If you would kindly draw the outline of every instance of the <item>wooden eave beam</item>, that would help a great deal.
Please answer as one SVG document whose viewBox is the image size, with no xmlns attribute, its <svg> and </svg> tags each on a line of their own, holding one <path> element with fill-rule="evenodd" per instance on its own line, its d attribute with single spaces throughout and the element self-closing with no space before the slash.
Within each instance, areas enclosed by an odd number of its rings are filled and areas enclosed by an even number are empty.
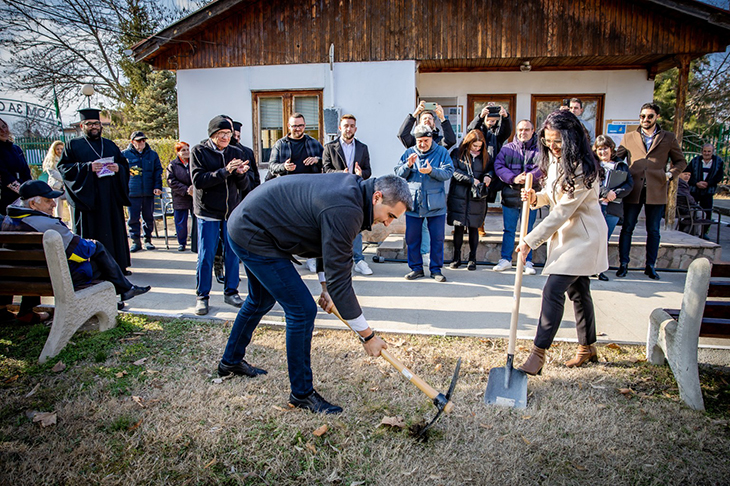
<svg viewBox="0 0 730 486">
<path fill-rule="evenodd" d="M 191 42 L 186 40 L 179 41 L 179 37 L 197 28 L 210 19 L 215 17 L 248 0 L 218 0 L 213 2 L 144 40 L 132 46 L 134 61 L 139 62 L 145 60 L 154 53 L 158 51 L 164 46 L 173 42 Z"/>
<path fill-rule="evenodd" d="M 674 0 L 644 0 L 658 5 L 662 7 L 671 9 L 681 14 L 692 16 L 710 24 L 721 28 L 730 32 L 730 12 L 719 8 L 696 1 Z"/>
</svg>

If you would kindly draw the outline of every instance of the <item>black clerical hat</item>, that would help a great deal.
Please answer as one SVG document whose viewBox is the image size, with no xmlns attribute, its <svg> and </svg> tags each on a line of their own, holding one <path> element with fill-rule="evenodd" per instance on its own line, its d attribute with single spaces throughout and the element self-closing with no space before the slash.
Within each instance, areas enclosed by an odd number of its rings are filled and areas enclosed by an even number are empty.
<svg viewBox="0 0 730 486">
<path fill-rule="evenodd" d="M 91 120 L 100 120 L 100 110 L 98 109 L 89 108 L 85 109 L 77 110 L 80 115 L 80 121 Z"/>
<path fill-rule="evenodd" d="M 234 132 L 235 131 L 240 131 L 240 130 L 242 127 L 242 123 L 237 121 L 233 121 Z"/>
</svg>

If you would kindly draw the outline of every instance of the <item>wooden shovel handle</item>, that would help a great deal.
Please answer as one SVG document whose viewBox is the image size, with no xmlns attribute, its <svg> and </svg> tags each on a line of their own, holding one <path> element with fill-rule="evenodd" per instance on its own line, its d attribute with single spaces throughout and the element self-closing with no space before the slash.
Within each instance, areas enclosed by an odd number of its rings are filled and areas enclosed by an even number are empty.
<svg viewBox="0 0 730 486">
<path fill-rule="evenodd" d="M 380 355 L 407 379 L 417 387 L 430 398 L 434 400 L 441 394 L 437 391 L 421 378 L 408 369 L 405 365 L 386 350 L 382 349 Z M 347 321 L 341 317 L 337 309 L 333 305 L 332 313 L 336 316 L 349 328 L 354 331 Z M 450 400 L 444 407 L 444 412 L 449 413 L 453 410 L 454 404 Z"/>
<path fill-rule="evenodd" d="M 516 342 L 517 326 L 518 322 L 521 294 L 521 288 L 524 266 L 522 255 L 518 255 L 513 297 L 513 304 L 511 318 L 508 348 L 508 355 L 514 355 Z M 522 243 L 527 233 L 529 221 L 530 200 L 523 201 L 520 226 L 520 243 Z M 532 188 L 533 175 L 527 172 L 524 187 L 527 190 Z"/>
</svg>

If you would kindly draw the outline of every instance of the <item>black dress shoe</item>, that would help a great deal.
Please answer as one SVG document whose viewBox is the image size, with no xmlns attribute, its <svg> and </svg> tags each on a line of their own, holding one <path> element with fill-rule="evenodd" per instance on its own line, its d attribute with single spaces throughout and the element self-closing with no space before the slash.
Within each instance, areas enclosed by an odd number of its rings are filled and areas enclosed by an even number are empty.
<svg viewBox="0 0 730 486">
<path fill-rule="evenodd" d="M 233 365 L 227 365 L 219 361 L 218 370 L 218 376 L 223 377 L 231 375 L 254 377 L 268 373 L 266 370 L 252 366 L 243 359 L 240 363 Z"/>
<path fill-rule="evenodd" d="M 145 293 L 152 289 L 150 286 L 142 287 L 134 285 L 129 290 L 121 294 L 120 297 L 122 301 L 130 300 L 132 298 Z"/>
<path fill-rule="evenodd" d="M 343 410 L 341 407 L 331 404 L 315 391 L 313 391 L 308 397 L 301 399 L 296 397 L 292 394 L 290 394 L 289 401 L 294 407 L 306 409 L 315 413 L 334 414 L 340 414 Z"/>
<path fill-rule="evenodd" d="M 650 278 L 656 280 L 660 280 L 661 278 L 660 277 L 653 266 L 649 265 L 646 265 L 644 273 Z"/>
<path fill-rule="evenodd" d="M 132 271 L 128 270 L 129 269 L 125 269 L 122 271 L 124 276 L 130 276 L 132 275 Z"/>
<path fill-rule="evenodd" d="M 598 279 L 601 281 L 609 281 L 609 278 L 602 272 L 598 274 Z"/>
<path fill-rule="evenodd" d="M 626 277 L 627 275 L 628 269 L 628 265 L 626 264 L 620 264 L 619 268 L 616 273 L 617 278 L 618 277 Z"/>
<path fill-rule="evenodd" d="M 425 275 L 423 270 L 415 271 L 415 270 L 405 275 L 405 279 L 410 280 L 418 279 L 419 278 L 423 278 Z"/>
</svg>

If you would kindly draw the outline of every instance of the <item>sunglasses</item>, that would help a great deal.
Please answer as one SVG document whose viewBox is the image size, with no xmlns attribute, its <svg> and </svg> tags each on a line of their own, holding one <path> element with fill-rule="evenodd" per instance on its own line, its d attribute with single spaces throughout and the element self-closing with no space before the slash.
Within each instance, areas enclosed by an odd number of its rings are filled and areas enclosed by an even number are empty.
<svg viewBox="0 0 730 486">
<path fill-rule="evenodd" d="M 640 119 L 647 119 L 651 120 L 651 119 L 655 118 L 655 115 L 651 114 L 647 114 L 649 115 L 640 115 Z"/>
<path fill-rule="evenodd" d="M 547 140 L 543 138 L 539 140 L 543 143 L 541 144 L 547 147 L 553 146 L 558 147 L 562 147 L 562 140 Z"/>
</svg>

